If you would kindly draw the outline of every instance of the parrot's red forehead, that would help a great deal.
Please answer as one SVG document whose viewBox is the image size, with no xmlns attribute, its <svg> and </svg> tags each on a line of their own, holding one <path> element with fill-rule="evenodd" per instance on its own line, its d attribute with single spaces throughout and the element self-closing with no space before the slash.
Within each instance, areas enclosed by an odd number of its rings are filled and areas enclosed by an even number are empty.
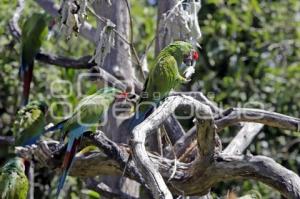
<svg viewBox="0 0 300 199">
<path fill-rule="evenodd" d="M 197 51 L 193 51 L 192 57 L 194 58 L 192 59 L 197 61 L 199 59 L 199 55 Z"/>
<path fill-rule="evenodd" d="M 117 98 L 122 99 L 126 99 L 128 96 L 128 92 L 125 91 L 123 92 L 118 95 L 117 94 Z"/>
</svg>

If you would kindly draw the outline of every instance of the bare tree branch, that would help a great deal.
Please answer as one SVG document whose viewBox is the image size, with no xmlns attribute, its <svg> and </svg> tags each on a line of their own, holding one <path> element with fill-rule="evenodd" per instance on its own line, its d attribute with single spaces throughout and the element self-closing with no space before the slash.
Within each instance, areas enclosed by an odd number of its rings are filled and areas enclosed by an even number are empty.
<svg viewBox="0 0 300 199">
<path fill-rule="evenodd" d="M 20 35 L 21 31 L 20 28 L 18 24 L 18 22 L 24 8 L 25 2 L 24 4 L 24 0 L 18 0 L 18 4 L 15 12 L 14 13 L 12 20 L 10 20 L 8 26 L 9 24 L 9 29 L 15 39 L 18 41 L 20 40 L 21 34 Z"/>
<path fill-rule="evenodd" d="M 174 145 L 175 152 L 177 157 L 181 157 L 184 153 L 185 155 L 188 149 L 190 151 L 194 150 L 190 147 L 194 147 L 193 142 L 196 138 L 196 126 L 193 126 L 190 130 L 181 137 L 177 141 Z M 200 102 L 205 104 L 210 107 L 210 108 L 214 114 L 218 114 L 222 112 L 222 109 L 218 108 L 216 104 L 208 99 L 202 92 L 197 92 L 186 92 L 183 94 L 192 97 Z M 172 96 L 182 96 L 182 92 L 173 92 L 169 95 Z"/>
<path fill-rule="evenodd" d="M 197 118 L 196 116 L 197 123 L 196 121 L 197 134 L 197 138 L 198 148 L 200 156 L 201 159 L 206 161 L 212 159 L 215 153 L 216 141 L 216 126 L 215 126 L 212 113 L 209 107 L 205 105 L 205 106 L 201 107 L 199 104 L 199 113 L 200 113 Z M 205 116 L 204 118 L 202 117 Z"/>
<path fill-rule="evenodd" d="M 200 92 L 188 92 L 184 94 L 192 97 L 209 106 L 215 114 L 220 114 L 216 118 L 217 131 L 219 132 L 225 128 L 226 126 L 230 126 L 244 121 L 249 122 L 257 122 L 255 123 L 242 123 L 247 126 L 243 128 L 238 134 L 236 139 L 232 140 L 232 144 L 226 151 L 230 150 L 231 153 L 233 149 L 241 152 L 245 150 L 251 142 L 253 138 L 257 135 L 262 127 L 259 123 L 265 124 L 270 126 L 275 127 L 286 129 L 299 131 L 298 127 L 300 120 L 296 118 L 291 117 L 276 113 L 254 109 L 230 109 L 223 112 L 214 103 L 209 100 Z M 180 157 L 191 144 L 194 139 L 196 139 L 196 127 L 194 126 L 182 137 L 177 141 L 174 146 L 177 156 Z M 182 93 L 173 92 L 170 96 L 178 96 L 182 95 Z M 237 146 L 238 145 L 234 144 L 238 141 L 244 141 L 241 143 Z M 243 136 L 247 136 L 243 138 Z"/>
<path fill-rule="evenodd" d="M 51 55 L 50 54 L 38 53 L 35 58 L 39 61 L 50 64 L 66 68 L 83 69 L 87 69 L 97 65 L 93 62 L 90 62 L 91 56 L 84 56 L 78 59 L 74 59 L 61 56 Z M 23 0 L 19 0 L 19 4 L 15 13 L 14 14 L 13 18 L 10 22 L 9 24 L 9 28 L 12 34 L 17 41 L 20 41 L 21 31 L 18 24 L 18 21 L 20 17 L 22 11 L 24 7 L 24 2 Z M 123 90 L 127 89 L 126 88 L 125 84 L 124 84 L 112 75 L 100 68 L 96 69 L 99 70 L 98 76 L 103 80 Z M 37 3 L 42 6 L 45 10 L 49 11 L 53 16 L 58 16 L 58 9 L 54 2 L 47 0 L 38 0 Z"/>
<path fill-rule="evenodd" d="M 174 147 L 176 154 L 177 157 L 181 157 L 189 147 L 196 138 L 196 126 L 194 126 L 183 136 L 175 143 Z"/>
<path fill-rule="evenodd" d="M 172 195 L 165 183 L 161 175 L 158 171 L 153 165 L 146 151 L 145 146 L 145 140 L 148 134 L 154 130 L 174 112 L 176 108 L 180 105 L 190 106 L 191 104 L 195 107 L 196 113 L 203 113 L 204 112 L 206 116 L 210 110 L 208 106 L 204 105 L 190 97 L 168 97 L 162 105 L 143 122 L 139 125 L 134 128 L 132 132 L 133 137 L 132 140 L 132 144 L 133 156 L 137 166 L 142 174 L 145 178 L 146 183 L 152 192 L 155 198 L 172 198 Z M 210 149 L 209 145 L 204 145 L 201 149 L 205 155 Z"/>
<path fill-rule="evenodd" d="M 146 75 L 144 73 L 142 64 L 139 58 L 136 50 L 133 44 L 134 43 L 133 38 L 133 21 L 131 11 L 130 5 L 128 0 L 124 0 L 126 4 L 126 6 L 128 10 L 130 22 L 130 47 L 133 54 L 135 58 L 139 68 L 141 74 L 144 81 L 146 79 Z"/>
<path fill-rule="evenodd" d="M 212 166 L 208 172 L 215 173 L 212 177 L 218 177 L 220 182 L 223 176 L 226 180 L 233 179 L 251 179 L 258 180 L 281 192 L 285 197 L 290 198 L 300 198 L 300 178 L 293 172 L 285 168 L 270 158 L 262 156 L 231 156 L 223 155 L 221 157 L 222 161 L 218 161 L 214 166 Z"/>
<path fill-rule="evenodd" d="M 84 56 L 80 58 L 76 59 L 60 56 L 38 53 L 36 57 L 37 60 L 45 63 L 54 65 L 66 68 L 81 69 L 89 69 L 96 65 L 94 62 L 89 62 L 91 56 Z M 109 85 L 114 86 L 122 90 L 126 90 L 126 85 L 115 77 L 101 68 L 97 67 L 93 69 L 97 70 L 96 79 L 109 83 Z"/>
<path fill-rule="evenodd" d="M 90 62 L 92 56 L 84 56 L 77 59 L 60 56 L 48 54 L 40 53 L 38 53 L 35 58 L 39 61 L 45 63 L 62 67 L 66 68 L 79 69 L 89 69 L 96 65 L 96 63 L 94 62 Z"/>
<path fill-rule="evenodd" d="M 129 173 L 134 175 L 133 179 L 134 177 L 136 180 L 137 178 L 140 183 L 144 184 L 144 180 L 138 170 L 133 163 L 128 161 L 128 155 L 127 157 L 125 156 L 129 154 L 128 153 L 124 153 L 115 143 L 107 138 L 103 132 L 99 131 L 96 132 L 98 133 L 89 133 L 86 135 L 90 140 L 94 142 L 94 144 L 104 151 L 106 155 L 107 155 L 118 162 L 121 166 L 122 168 L 126 168 L 126 169 L 125 173 L 127 170 Z"/>
<path fill-rule="evenodd" d="M 300 178 L 293 172 L 285 168 L 270 158 L 262 156 L 257 156 L 231 155 L 220 154 L 215 159 L 205 170 L 201 169 L 202 164 L 195 164 L 192 166 L 193 170 L 190 174 L 190 178 L 186 179 L 182 184 L 178 179 L 175 184 L 178 189 L 182 190 L 189 195 L 204 195 L 211 187 L 220 182 L 231 180 L 252 179 L 261 181 L 277 190 L 286 197 L 289 198 L 296 199 L 300 197 Z"/>
<path fill-rule="evenodd" d="M 197 100 L 209 106 L 211 109 L 213 113 L 221 113 L 223 110 L 219 108 L 216 104 L 207 98 L 203 93 L 198 91 L 194 92 L 193 91 L 191 92 L 171 92 L 169 96 L 182 96 L 184 93 L 184 95 L 192 97 Z"/>
<path fill-rule="evenodd" d="M 90 62 L 90 60 L 91 56 L 83 56 L 79 58 L 75 59 L 62 56 L 48 54 L 42 53 L 38 53 L 36 56 L 36 60 L 40 61 L 41 62 L 53 65 L 65 68 L 80 69 L 89 69 L 94 68 L 94 70 L 97 70 L 96 78 L 97 77 L 101 80 L 109 83 L 109 84 L 114 86 L 122 90 L 126 90 L 126 85 L 117 78 L 102 68 L 96 67 L 93 67 L 97 65 L 96 64 L 95 62 Z M 142 86 L 140 82 L 136 81 L 134 81 L 134 86 L 137 93 L 141 92 L 142 88 Z"/>
<path fill-rule="evenodd" d="M 176 118 L 175 119 L 174 115 L 170 115 L 164 123 L 165 128 L 169 138 L 172 144 L 175 144 L 177 140 L 178 140 L 183 136 L 185 135 L 185 132 L 183 128 Z"/>
<path fill-rule="evenodd" d="M 240 122 L 252 122 L 264 124 L 273 127 L 295 131 L 299 132 L 300 130 L 300 119 L 273 112 L 258 109 L 238 108 L 232 108 L 228 110 L 226 110 L 222 113 L 220 117 L 215 118 L 217 127 L 218 127 L 218 131 L 220 131 L 226 127 Z"/>
<path fill-rule="evenodd" d="M 143 176 L 145 177 L 146 183 L 150 188 L 155 198 L 173 198 L 162 177 L 158 171 L 153 165 L 147 153 L 144 145 L 147 135 L 156 128 L 173 113 L 178 106 L 194 106 L 197 120 L 198 122 L 197 128 L 199 133 L 197 135 L 198 147 L 200 154 L 200 161 L 198 160 L 196 165 L 200 165 L 198 171 L 202 175 L 211 165 L 214 156 L 217 154 L 215 150 L 216 145 L 215 134 L 215 129 L 221 124 L 225 126 L 225 124 L 217 121 L 224 121 L 220 118 L 217 118 L 216 123 L 216 128 L 214 125 L 214 121 L 209 107 L 191 98 L 178 96 L 176 97 L 170 97 L 142 123 L 135 128 L 132 133 L 133 134 L 132 143 L 133 153 L 134 159 Z M 264 123 L 272 126 L 291 129 L 295 128 L 295 122 L 298 126 L 298 119 L 275 113 L 258 110 L 249 109 L 243 110 L 247 112 L 247 115 L 254 116 L 260 116 L 260 118 L 255 118 L 256 122 Z M 239 120 L 233 120 L 234 122 L 228 119 L 230 125 L 240 121 Z M 210 186 L 206 190 L 202 190 L 201 194 L 206 194 L 209 190 Z M 224 114 L 226 118 L 231 112 L 229 111 Z M 242 120 L 250 120 L 246 117 L 242 117 Z"/>
<path fill-rule="evenodd" d="M 92 183 L 88 183 L 87 186 L 88 188 L 93 190 L 101 194 L 101 196 L 103 196 L 107 198 L 114 199 L 120 199 L 118 198 L 127 199 L 137 199 L 137 198 L 127 195 L 129 194 L 124 193 L 114 190 L 110 187 L 104 183 L 103 182 L 99 183 L 94 182 Z"/>
<path fill-rule="evenodd" d="M 8 145 L 13 145 L 14 143 L 14 137 L 12 136 L 0 136 L 0 146 L 6 145 L 10 146 Z"/>
<path fill-rule="evenodd" d="M 166 183 L 171 176 L 174 177 L 167 183 L 170 190 L 175 194 L 183 194 L 187 196 L 198 195 L 198 196 L 206 194 L 213 186 L 222 181 L 243 179 L 252 179 L 261 181 L 281 192 L 285 197 L 298 199 L 300 192 L 300 178 L 294 173 L 283 167 L 270 158 L 262 156 L 236 155 L 220 154 L 215 156 L 213 160 L 208 162 L 196 161 L 191 164 L 187 164 L 177 161 L 175 170 L 175 174 L 173 174 L 175 162 L 149 153 L 147 155 L 150 159 L 152 165 L 157 168 Z M 129 150 L 126 146 L 121 147 L 110 141 L 102 134 L 98 132 L 93 135 L 86 135 L 95 143 L 99 142 L 97 146 L 103 146 L 108 149 L 101 152 L 94 152 L 87 156 L 77 156 L 75 160 L 70 174 L 74 176 L 85 177 L 92 177 L 100 175 L 115 175 L 122 176 L 124 168 L 124 161 L 131 162 L 132 166 L 136 164 L 132 161 L 125 158 L 129 156 Z M 126 169 L 125 176 L 133 178 L 136 180 L 135 175 Z M 48 162 L 58 162 L 55 158 L 60 155 L 49 156 Z M 34 151 L 41 151 L 42 149 L 38 147 L 26 152 L 36 154 Z M 57 147 L 49 146 L 54 153 Z M 51 164 L 44 164 L 48 167 L 53 168 Z M 63 154 L 65 150 L 60 150 L 59 153 Z M 99 136 L 103 138 L 100 139 L 93 139 Z M 114 150 L 119 151 L 118 153 L 113 153 Z M 55 167 L 59 167 L 61 161 Z M 35 164 L 41 164 L 39 161 Z M 122 156 L 121 159 L 118 154 Z"/>
<path fill-rule="evenodd" d="M 263 124 L 249 123 L 245 123 L 241 130 L 238 133 L 230 143 L 224 150 L 223 153 L 228 154 L 234 154 L 232 155 L 242 154 L 247 148 L 251 143 L 257 134 L 260 132 L 264 125 Z"/>
<path fill-rule="evenodd" d="M 122 175 L 125 168 L 125 176 L 129 177 L 143 183 L 143 178 L 155 197 L 153 198 L 172 198 L 171 190 L 173 194 L 186 195 L 204 195 L 208 193 L 211 187 L 222 181 L 237 179 L 252 179 L 261 181 L 281 192 L 285 197 L 292 198 L 299 198 L 300 190 L 300 178 L 296 174 L 280 165 L 270 158 L 259 156 L 221 154 L 216 150 L 217 144 L 214 136 L 216 129 L 214 123 L 220 121 L 222 117 L 214 121 L 210 107 L 190 97 L 182 96 L 173 96 L 166 99 L 161 106 L 157 109 L 142 123 L 133 130 L 132 145 L 134 161 L 128 159 L 130 153 L 128 147 L 121 147 L 108 139 L 103 133 L 99 132 L 85 135 L 97 145 L 103 152 L 94 153 L 86 157 L 77 157 L 70 175 L 83 176 L 108 175 Z M 176 160 L 172 161 L 165 158 L 156 156 L 147 152 L 144 144 L 148 133 L 155 129 L 169 117 L 177 107 L 182 107 L 190 106 L 194 107 L 194 113 L 197 120 L 197 140 L 200 157 L 194 162 L 189 164 L 185 164 Z M 246 109 L 252 116 L 263 113 L 263 117 L 254 121 L 264 123 L 275 127 L 274 123 L 283 128 L 294 128 L 293 123 L 299 119 L 275 113 L 270 112 Z M 239 150 L 243 150 L 249 142 L 249 138 L 240 145 Z M 232 113 L 229 111 L 224 114 L 226 117 Z M 41 151 L 37 147 L 35 151 Z M 247 132 L 247 129 L 240 132 Z"/>
</svg>

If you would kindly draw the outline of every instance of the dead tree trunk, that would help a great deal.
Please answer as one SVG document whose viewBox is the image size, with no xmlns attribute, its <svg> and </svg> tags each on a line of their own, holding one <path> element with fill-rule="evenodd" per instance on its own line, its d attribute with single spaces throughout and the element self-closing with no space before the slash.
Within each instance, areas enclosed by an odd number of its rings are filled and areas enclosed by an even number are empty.
<svg viewBox="0 0 300 199">
<path fill-rule="evenodd" d="M 162 1 L 158 1 L 158 11 L 157 30 L 156 35 L 160 35 L 161 31 L 165 31 L 163 29 L 164 24 L 162 22 L 164 12 L 165 13 L 169 10 L 173 8 L 177 3 L 177 0 L 164 0 Z M 158 37 L 156 38 L 155 47 L 155 53 L 157 56 L 161 49 L 162 49 L 167 45 L 168 45 L 170 41 L 163 37 Z M 165 33 L 164 35 L 166 35 Z"/>
<path fill-rule="evenodd" d="M 119 37 L 116 34 L 115 39 L 115 46 L 110 53 L 105 59 L 103 68 L 123 82 L 124 82 L 128 89 L 133 89 L 134 76 L 134 72 L 132 64 L 130 46 L 126 43 Z M 93 5 L 95 12 L 99 15 L 111 20 L 116 26 L 116 30 L 124 37 L 129 40 L 130 34 L 130 18 L 128 10 L 125 1 L 115 0 L 111 0 L 111 6 L 105 1 L 96 1 Z M 118 143 L 127 143 L 129 138 L 129 134 L 127 130 L 122 130 L 123 126 L 121 125 L 123 121 L 117 118 L 112 115 L 111 109 L 108 114 L 107 121 L 105 125 L 102 129 L 107 134 L 109 138 Z M 105 177 L 104 182 L 112 189 L 117 191 L 121 191 L 133 196 L 138 197 L 139 191 L 139 185 L 135 182 L 126 178 L 118 177 Z M 105 25 L 101 22 L 98 22 L 98 27 L 102 28 Z"/>
</svg>

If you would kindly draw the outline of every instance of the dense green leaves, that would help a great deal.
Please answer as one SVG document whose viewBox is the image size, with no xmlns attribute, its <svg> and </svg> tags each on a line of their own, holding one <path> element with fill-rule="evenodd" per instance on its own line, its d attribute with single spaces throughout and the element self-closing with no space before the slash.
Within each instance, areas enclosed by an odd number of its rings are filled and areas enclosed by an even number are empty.
<svg viewBox="0 0 300 199">
<path fill-rule="evenodd" d="M 206 93 L 213 93 L 213 99 L 225 106 L 236 106 L 261 108 L 299 117 L 300 99 L 299 90 L 300 72 L 300 25 L 299 11 L 300 7 L 300 2 L 296 0 L 268 1 L 247 0 L 239 1 L 232 1 L 212 0 L 203 2 L 202 10 L 199 14 L 199 19 L 203 34 L 202 48 L 201 52 L 202 58 L 198 70 L 199 77 L 195 77 L 195 87 Z M 300 168 L 296 166 L 300 164 L 299 149 L 293 145 L 287 145 L 295 139 L 295 133 L 265 127 L 250 149 L 252 153 L 270 156 L 287 167 L 299 172 Z M 237 190 L 241 194 L 247 190 L 256 189 L 266 198 L 279 198 L 278 193 L 269 191 L 271 190 L 260 183 L 251 181 L 241 184 L 243 186 Z M 231 130 L 226 134 L 222 134 L 222 137 L 235 135 Z M 224 186 L 230 189 L 235 186 Z"/>
</svg>

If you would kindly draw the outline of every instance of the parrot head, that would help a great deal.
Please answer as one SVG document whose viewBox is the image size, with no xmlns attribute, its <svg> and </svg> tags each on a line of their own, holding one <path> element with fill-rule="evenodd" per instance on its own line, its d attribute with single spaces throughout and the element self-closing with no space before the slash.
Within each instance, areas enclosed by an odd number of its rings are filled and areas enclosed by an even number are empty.
<svg viewBox="0 0 300 199">
<path fill-rule="evenodd" d="M 48 14 L 44 13 L 33 13 L 31 17 L 32 21 L 33 19 L 36 25 L 36 27 L 37 27 L 41 30 L 45 29 L 44 28 L 44 27 L 48 27 L 48 25 L 50 22 L 52 18 Z"/>
<path fill-rule="evenodd" d="M 37 32 L 42 32 L 46 27 L 47 29 L 47 39 L 49 39 L 53 33 L 52 31 L 55 24 L 56 24 L 55 19 L 46 13 L 42 12 L 43 13 L 34 13 L 32 16 L 32 17 L 35 21 L 36 27 L 38 27 Z"/>
<path fill-rule="evenodd" d="M 193 66 L 195 64 L 199 57 L 199 55 L 197 51 L 193 49 L 191 49 L 188 53 L 184 54 L 183 59 L 183 63 L 188 66 Z"/>
<path fill-rule="evenodd" d="M 116 96 L 116 101 L 118 102 L 122 102 L 126 101 L 130 98 L 131 94 L 126 91 L 121 92 L 123 91 L 119 92 Z"/>
<path fill-rule="evenodd" d="M 178 66 L 179 66 L 180 72 L 184 74 L 185 78 L 189 79 L 191 76 L 195 71 L 195 67 L 196 63 L 199 58 L 199 54 L 198 53 L 190 43 L 182 41 L 176 41 L 168 45 L 166 48 L 166 49 L 168 52 L 176 58 Z"/>
<path fill-rule="evenodd" d="M 18 170 L 18 171 L 25 172 L 25 162 L 26 160 L 22 158 L 18 157 L 15 157 L 11 159 L 4 165 L 9 168 L 14 168 Z"/>
<path fill-rule="evenodd" d="M 36 107 L 41 110 L 45 115 L 48 109 L 48 106 L 45 102 L 41 101 L 33 101 L 29 103 L 28 106 L 31 106 Z"/>
<path fill-rule="evenodd" d="M 128 95 L 129 94 L 125 91 L 123 91 L 119 89 L 111 87 L 106 87 L 104 88 L 103 88 L 97 91 L 98 96 L 99 95 L 103 95 L 107 98 L 111 99 L 111 101 L 115 101 L 114 100 L 118 101 L 122 101 L 126 99 L 127 99 Z"/>
</svg>

